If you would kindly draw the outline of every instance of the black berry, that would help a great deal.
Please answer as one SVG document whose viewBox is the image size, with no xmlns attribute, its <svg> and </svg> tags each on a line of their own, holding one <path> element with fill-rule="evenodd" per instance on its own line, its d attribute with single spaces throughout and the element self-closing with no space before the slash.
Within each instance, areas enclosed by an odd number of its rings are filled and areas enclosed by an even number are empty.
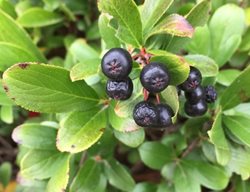
<svg viewBox="0 0 250 192">
<path fill-rule="evenodd" d="M 206 102 L 202 99 L 200 100 L 195 104 L 192 104 L 187 101 L 186 102 L 184 108 L 187 115 L 192 116 L 201 116 L 205 114 L 207 110 L 207 106 Z"/>
<path fill-rule="evenodd" d="M 128 76 L 132 69 L 132 60 L 131 56 L 128 51 L 125 50 L 121 48 L 112 48 L 114 49 L 110 49 L 103 57 L 101 63 L 102 70 L 104 74 L 108 77 L 112 79 L 119 80 L 126 78 Z"/>
<path fill-rule="evenodd" d="M 188 78 L 187 77 L 186 81 L 179 85 L 179 88 L 185 91 L 191 91 L 195 89 L 196 89 L 197 86 L 200 85 L 200 84 L 202 80 L 202 76 L 200 72 L 197 68 L 191 66 L 190 68 L 190 72 Z"/>
<path fill-rule="evenodd" d="M 208 86 L 207 86 L 203 89 L 205 89 L 205 99 L 207 103 L 211 103 L 215 102 L 215 101 L 217 98 L 217 93 L 214 87 L 210 85 Z"/>
<path fill-rule="evenodd" d="M 142 101 L 137 104 L 134 109 L 133 114 L 134 122 L 135 120 L 136 124 L 142 127 L 154 127 L 157 125 L 158 121 L 158 113 L 156 108 L 154 104 L 147 101 Z"/>
<path fill-rule="evenodd" d="M 140 79 L 141 83 L 146 90 L 152 93 L 158 93 L 164 90 L 169 84 L 169 82 L 170 80 L 168 71 L 164 65 L 164 64 L 159 63 L 155 62 L 152 62 L 144 67 L 141 72 L 140 77 Z"/>
<path fill-rule="evenodd" d="M 167 127 L 171 125 L 172 125 L 172 119 L 171 119 L 174 115 L 174 113 L 170 106 L 166 104 L 158 104 L 156 107 L 158 111 L 159 117 L 158 123 L 157 127 Z"/>
<path fill-rule="evenodd" d="M 189 92 L 185 92 L 185 96 L 189 103 L 194 104 L 196 104 L 200 100 L 204 98 L 204 91 L 203 87 L 199 85 L 200 86 L 195 87 L 197 88 Z"/>
<path fill-rule="evenodd" d="M 133 85 L 132 81 L 129 77 L 124 80 L 113 80 L 109 79 L 107 82 L 106 88 L 106 92 L 108 95 L 110 97 L 117 100 L 125 100 L 129 98 L 132 94 L 133 90 Z"/>
</svg>

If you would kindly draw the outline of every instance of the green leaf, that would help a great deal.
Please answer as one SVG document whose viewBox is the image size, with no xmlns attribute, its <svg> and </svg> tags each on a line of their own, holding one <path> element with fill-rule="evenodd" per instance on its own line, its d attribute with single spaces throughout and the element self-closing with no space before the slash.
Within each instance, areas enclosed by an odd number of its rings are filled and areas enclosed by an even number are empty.
<svg viewBox="0 0 250 192">
<path fill-rule="evenodd" d="M 171 79 L 170 80 L 170 84 L 172 85 L 176 85 L 180 84 L 186 80 L 188 76 L 190 67 L 183 57 L 167 52 L 163 51 L 155 51 L 151 50 L 153 51 L 148 51 L 154 55 L 151 59 L 150 61 L 155 61 L 160 62 L 166 65 L 166 66 L 169 71 Z"/>
<path fill-rule="evenodd" d="M 220 71 L 217 77 L 217 82 L 221 84 L 221 85 L 228 86 L 240 75 L 240 71 L 235 69 L 228 69 Z"/>
<path fill-rule="evenodd" d="M 1 109 L 1 120 L 6 123 L 9 124 L 13 123 L 14 119 L 13 113 L 13 109 L 12 106 L 2 106 Z"/>
<path fill-rule="evenodd" d="M 135 186 L 135 183 L 133 179 L 126 169 L 117 161 L 113 160 L 110 161 L 105 163 L 105 173 L 107 177 L 110 184 L 119 189 L 123 191 L 131 192 Z"/>
<path fill-rule="evenodd" d="M 89 84 L 95 84 L 91 82 L 97 82 L 101 79 L 100 78 L 98 75 L 99 68 L 101 61 L 100 59 L 90 59 L 92 60 L 87 60 L 81 63 L 76 64 L 71 70 L 70 73 L 70 77 L 72 81 L 84 80 Z"/>
<path fill-rule="evenodd" d="M 250 156 L 250 149 L 246 147 L 245 149 L 240 147 L 236 148 L 231 146 L 231 151 L 232 155 L 230 160 L 227 165 L 228 170 L 237 174 L 241 175 L 241 178 L 244 180 L 248 179 L 250 176 L 250 160 L 249 162 Z"/>
<path fill-rule="evenodd" d="M 56 137 L 57 131 L 55 128 L 43 125 L 32 123 L 30 124 L 23 124 L 19 126 L 14 130 L 12 134 L 12 138 L 15 142 L 24 146 L 28 148 L 35 149 L 55 150 L 56 150 Z"/>
<path fill-rule="evenodd" d="M 124 118 L 119 116 L 115 113 L 115 103 L 114 101 L 110 103 L 108 113 L 109 121 L 112 127 L 117 130 L 123 132 L 127 132 L 134 131 L 141 128 L 134 122 L 134 121 L 131 114 L 130 116 Z"/>
<path fill-rule="evenodd" d="M 27 61 L 31 62 L 33 61 L 37 61 L 37 58 L 33 55 L 29 53 L 29 52 L 18 46 L 12 43 L 0 42 L 0 51 L 1 49 L 0 56 L 0 71 L 4 71 L 5 70 L 12 65 L 18 63 L 23 62 L 27 62 Z"/>
<path fill-rule="evenodd" d="M 222 66 L 228 61 L 239 46 L 241 42 L 241 35 L 243 34 L 245 23 L 245 17 L 243 9 L 233 4 L 227 4 L 217 9 L 210 21 L 209 27 L 211 34 L 212 45 L 211 50 L 212 51 L 210 56 L 213 58 L 220 67 Z"/>
<path fill-rule="evenodd" d="M 185 16 L 189 22 L 193 27 L 202 26 L 206 24 L 209 18 L 209 14 L 211 9 L 211 4 L 210 0 L 202 0 L 202 1 L 192 8 L 189 13 Z"/>
<path fill-rule="evenodd" d="M 149 0 L 145 0 L 145 1 L 142 7 L 141 14 L 141 18 L 143 26 L 143 31 L 145 35 L 146 33 L 146 32 L 151 30 L 153 27 L 161 18 L 166 12 L 173 2 L 173 0 L 161 0 L 155 1 Z"/>
<path fill-rule="evenodd" d="M 102 13 L 99 17 L 99 23 L 98 21 L 99 26 L 99 30 L 103 40 L 104 40 L 105 44 L 106 44 L 106 48 L 109 48 L 120 47 L 120 41 L 116 38 L 115 33 L 116 33 L 115 29 L 111 27 L 109 23 L 110 23 L 110 19 L 108 15 L 109 14 L 104 14 Z"/>
<path fill-rule="evenodd" d="M 7 96 L 5 91 L 6 87 L 3 86 L 0 86 L 0 105 L 3 106 L 10 106 L 14 105 L 14 102 Z M 0 84 L 2 85 L 2 79 L 0 79 Z"/>
<path fill-rule="evenodd" d="M 72 54 L 74 58 L 77 62 L 81 62 L 83 63 L 90 60 L 95 60 L 99 59 L 99 53 L 90 46 L 88 45 L 84 39 L 77 39 L 70 47 L 69 52 L 72 53 Z"/>
<path fill-rule="evenodd" d="M 183 16 L 177 14 L 174 14 L 170 15 L 165 19 L 155 26 L 151 31 L 146 37 L 147 40 L 150 36 L 157 34 L 169 34 L 174 36 L 187 37 L 191 38 L 193 36 L 194 30 L 192 26 L 189 23 Z"/>
<path fill-rule="evenodd" d="M 32 7 L 34 8 L 27 9 L 17 20 L 18 23 L 25 27 L 43 27 L 51 25 L 62 22 L 63 21 L 63 17 L 60 15 L 54 12 L 47 11 L 41 8 L 37 7 Z"/>
<path fill-rule="evenodd" d="M 98 2 L 98 6 L 101 11 L 105 13 L 107 13 L 113 16 L 118 22 L 119 26 L 116 35 L 119 39 L 128 44 L 130 44 L 136 47 L 140 47 L 142 44 L 142 23 L 140 19 L 140 15 L 136 5 L 134 1 L 132 0 L 102 0 Z"/>
<path fill-rule="evenodd" d="M 41 64 L 22 63 L 13 66 L 3 73 L 3 82 L 7 89 L 7 93 L 9 97 L 14 99 L 17 104 L 27 109 L 32 111 L 45 112 L 65 112 L 75 110 L 86 110 L 92 108 L 97 105 L 99 101 L 98 97 L 92 88 L 87 85 L 84 81 L 71 82 L 69 75 L 69 71 L 62 68 L 50 65 Z"/>
<path fill-rule="evenodd" d="M 73 181 L 70 187 L 70 192 L 95 192 L 102 192 L 105 190 L 107 182 L 105 177 L 102 175 L 100 163 L 96 162 L 95 160 L 89 159 L 83 164 L 83 165 L 78 172 Z"/>
<path fill-rule="evenodd" d="M 220 103 L 222 107 L 223 110 L 229 109 L 243 102 L 248 100 L 250 97 L 250 86 L 248 86 L 248 84 L 250 81 L 250 66 L 243 71 L 223 93 L 221 97 Z"/>
<path fill-rule="evenodd" d="M 230 159 L 231 152 L 230 151 L 227 140 L 226 139 L 222 125 L 222 115 L 221 108 L 217 113 L 215 119 L 213 123 L 212 128 L 209 132 L 208 130 L 208 134 L 212 143 L 214 144 L 215 148 L 216 157 L 219 164 L 223 165 L 227 164 Z"/>
<path fill-rule="evenodd" d="M 199 161 L 187 160 L 183 160 L 185 161 L 181 162 L 187 165 L 193 170 L 192 173 L 192 178 L 194 178 L 194 180 L 199 182 L 202 185 L 210 189 L 217 190 L 221 190 L 225 188 L 228 184 L 229 180 L 229 176 L 224 168 L 219 166 L 213 165 L 205 162 Z"/>
<path fill-rule="evenodd" d="M 195 31 L 194 35 L 192 39 L 188 44 L 186 48 L 190 55 L 191 54 L 209 55 L 210 55 L 211 43 L 211 35 L 209 29 L 207 25 L 206 25 L 202 27 L 197 27 Z"/>
<path fill-rule="evenodd" d="M 224 111 L 223 113 L 224 115 L 235 116 L 242 116 L 249 117 L 250 115 L 250 103 L 242 103 L 233 108 L 229 110 Z"/>
<path fill-rule="evenodd" d="M 132 192 L 149 192 L 156 191 L 157 189 L 156 185 L 151 183 L 141 182 L 142 183 L 138 183 L 135 187 Z"/>
<path fill-rule="evenodd" d="M 184 165 L 178 164 L 177 165 L 174 173 L 174 177 L 173 181 L 175 188 L 175 192 L 199 192 L 201 191 L 200 186 L 200 184 L 195 180 L 194 179 L 188 170 Z"/>
<path fill-rule="evenodd" d="M 9 162 L 5 162 L 1 164 L 0 169 L 0 186 L 1 184 L 6 187 L 10 181 L 12 173 L 12 167 L 10 163 Z"/>
<path fill-rule="evenodd" d="M 39 150 L 35 149 L 37 150 L 30 150 L 24 157 L 21 161 L 21 166 L 20 164 L 21 170 L 21 174 L 29 178 L 36 179 L 46 179 L 53 176 L 61 168 L 62 164 L 65 160 L 65 156 L 69 155 L 65 153 L 60 153 L 57 151 L 49 150 L 51 151 L 45 150 Z"/>
<path fill-rule="evenodd" d="M 197 68 L 201 71 L 202 75 L 202 77 L 212 77 L 217 75 L 218 73 L 218 67 L 214 60 L 206 56 L 202 55 L 189 55 L 185 56 L 186 61 L 192 66 L 196 67 Z"/>
<path fill-rule="evenodd" d="M 139 150 L 140 156 L 143 162 L 150 168 L 159 170 L 166 164 L 170 162 L 174 159 L 174 156 L 171 148 L 164 145 L 158 142 L 145 142 L 140 146 Z"/>
<path fill-rule="evenodd" d="M 142 128 L 134 131 L 128 132 L 122 132 L 114 130 L 114 134 L 117 139 L 126 145 L 130 147 L 136 148 L 137 147 L 142 143 L 143 143 L 145 136 L 144 128 L 143 130 Z"/>
<path fill-rule="evenodd" d="M 250 118 L 245 117 L 241 116 L 223 116 L 223 122 L 232 133 L 245 144 L 245 145 L 250 146 L 250 131 L 249 127 L 250 123 Z"/>
<path fill-rule="evenodd" d="M 15 11 L 15 8 L 12 4 L 12 3 L 7 0 L 0 0 L 0 9 L 1 9 L 13 18 L 16 18 L 17 15 Z"/>
<path fill-rule="evenodd" d="M 34 45 L 32 41 L 24 30 L 18 26 L 12 18 L 2 11 L 0 9 L 0 24 L 1 22 L 0 29 L 0 35 L 1 33 L 0 40 L 2 42 L 10 43 L 16 45 L 17 45 L 23 49 L 31 55 L 37 59 L 37 61 L 42 62 L 46 62 L 46 60 L 43 55 L 39 52 L 38 48 Z"/>
<path fill-rule="evenodd" d="M 172 109 L 173 110 L 175 115 L 172 118 L 173 122 L 175 122 L 176 121 L 179 109 L 179 99 L 176 87 L 174 86 L 168 86 L 165 90 L 161 92 L 161 95 L 165 101 L 165 103 L 169 105 Z"/>
<path fill-rule="evenodd" d="M 250 48 L 250 29 L 249 26 L 243 37 L 242 42 L 240 46 L 239 50 L 243 52 L 249 52 Z"/>
<path fill-rule="evenodd" d="M 70 160 L 70 155 L 68 154 L 69 155 L 64 155 L 61 160 L 59 169 L 56 171 L 49 181 L 47 187 L 46 191 L 49 192 L 53 192 L 66 191 L 66 189 L 68 182 L 69 178 Z"/>
<path fill-rule="evenodd" d="M 64 151 L 72 153 L 77 153 L 85 150 L 95 143 L 101 137 L 106 126 L 106 108 L 92 108 L 94 109 L 83 112 L 76 111 L 72 113 L 61 122 L 61 126 L 58 132 L 57 141 L 57 147 L 60 151 L 64 152 Z"/>
</svg>

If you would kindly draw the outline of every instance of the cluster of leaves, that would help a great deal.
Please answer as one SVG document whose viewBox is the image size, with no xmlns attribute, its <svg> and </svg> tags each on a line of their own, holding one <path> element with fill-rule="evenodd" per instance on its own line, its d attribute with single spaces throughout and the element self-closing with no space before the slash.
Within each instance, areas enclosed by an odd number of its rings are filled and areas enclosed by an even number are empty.
<svg viewBox="0 0 250 192">
<path fill-rule="evenodd" d="M 227 4 L 223 1 L 216 1 L 205 0 L 183 4 L 179 1 L 167 0 L 145 0 L 143 5 L 137 4 L 132 0 L 100 0 L 97 5 L 101 13 L 97 22 L 92 22 L 90 6 L 85 0 L 69 1 L 21 1 L 15 4 L 2 0 L 0 4 L 0 69 L 3 73 L 3 89 L 0 93 L 1 119 L 13 119 L 10 114 L 15 103 L 26 109 L 42 113 L 40 118 L 29 120 L 16 127 L 11 137 L 20 145 L 17 163 L 21 166 L 17 179 L 20 184 L 19 191 L 47 191 L 51 192 L 66 191 L 135 191 L 154 191 L 199 192 L 205 187 L 216 191 L 231 187 L 236 191 L 249 191 L 250 186 L 246 180 L 250 175 L 250 133 L 249 129 L 250 119 L 250 88 L 247 84 L 250 80 L 249 56 L 250 50 L 249 31 L 249 9 L 244 9 L 235 4 Z M 100 72 L 100 59 L 105 50 L 114 47 L 121 47 L 136 51 L 143 47 L 154 56 L 150 60 L 165 63 L 172 78 L 169 87 L 161 94 L 161 98 L 173 108 L 175 113 L 173 120 L 176 124 L 163 132 L 156 134 L 152 131 L 142 129 L 135 124 L 131 116 L 134 105 L 143 99 L 142 88 L 138 79 L 141 68 L 135 62 L 131 75 L 134 85 L 134 93 L 129 101 L 116 102 L 108 100 L 104 88 L 105 78 Z M 189 119 L 182 110 L 183 96 L 179 97 L 175 86 L 181 83 L 187 78 L 190 65 L 195 66 L 203 73 L 203 85 L 214 84 L 219 92 L 219 100 L 210 107 L 209 113 L 202 117 Z M 161 178 L 156 182 L 136 179 L 137 170 L 142 164 L 144 169 L 157 170 Z M 118 159 L 117 155 L 125 155 L 126 168 Z M 2 170 L 6 169 L 4 164 L 0 169 L 0 179 Z M 101 36 L 101 46 L 101 50 L 98 40 Z M 22 28 L 27 28 L 30 36 Z M 61 52 L 65 52 L 65 56 L 60 56 Z M 86 39 L 78 38 L 85 35 Z"/>
</svg>

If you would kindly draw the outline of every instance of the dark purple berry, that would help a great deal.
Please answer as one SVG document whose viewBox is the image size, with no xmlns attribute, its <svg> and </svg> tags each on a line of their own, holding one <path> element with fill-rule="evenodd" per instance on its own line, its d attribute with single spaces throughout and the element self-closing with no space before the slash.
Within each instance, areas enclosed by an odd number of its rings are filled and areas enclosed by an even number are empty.
<svg viewBox="0 0 250 192">
<path fill-rule="evenodd" d="M 109 79 L 107 82 L 106 87 L 106 92 L 108 95 L 110 97 L 117 100 L 124 100 L 128 99 L 132 95 L 133 89 L 133 85 L 132 81 L 129 77 L 124 80 L 113 80 Z"/>
<path fill-rule="evenodd" d="M 192 116 L 201 116 L 205 114 L 207 110 L 207 106 L 206 102 L 202 99 L 200 100 L 195 104 L 192 104 L 187 101 L 186 102 L 184 108 L 187 115 Z"/>
<path fill-rule="evenodd" d="M 158 123 L 157 127 L 161 127 L 161 128 L 170 126 L 171 124 L 172 126 L 172 118 L 174 115 L 174 113 L 170 106 L 166 104 L 158 104 L 156 107 L 158 111 L 159 117 Z"/>
<path fill-rule="evenodd" d="M 205 89 L 205 99 L 207 103 L 212 103 L 216 101 L 217 97 L 217 93 L 214 87 L 215 86 L 208 85 L 210 86 L 207 86 L 203 89 Z"/>
<path fill-rule="evenodd" d="M 111 48 L 103 57 L 101 63 L 102 70 L 105 75 L 111 79 L 120 80 L 125 78 L 128 77 L 128 76 L 132 69 L 132 60 L 131 56 L 127 50 L 120 48 Z"/>
<path fill-rule="evenodd" d="M 156 62 L 152 62 L 144 67 L 141 72 L 140 77 L 140 79 L 141 83 L 146 90 L 152 93 L 158 93 L 164 90 L 169 84 L 170 78 L 169 79 L 169 74 L 167 69 L 163 64 Z"/>
<path fill-rule="evenodd" d="M 134 122 L 135 120 L 136 124 L 142 127 L 154 127 L 157 125 L 159 116 L 158 117 L 158 112 L 154 104 L 147 101 L 142 101 L 137 104 L 134 109 L 133 114 Z"/>
<path fill-rule="evenodd" d="M 204 90 L 202 86 L 198 85 L 200 86 L 195 87 L 197 88 L 189 92 L 185 92 L 185 96 L 189 103 L 193 104 L 197 104 L 195 103 L 199 102 L 199 100 L 203 99 L 205 94 L 204 95 Z"/>
<path fill-rule="evenodd" d="M 200 85 L 200 84 L 202 80 L 202 76 L 200 72 L 197 68 L 191 66 L 190 68 L 190 72 L 188 78 L 183 83 L 179 85 L 179 88 L 185 91 L 191 91 L 195 89 L 196 89 L 197 86 Z"/>
</svg>

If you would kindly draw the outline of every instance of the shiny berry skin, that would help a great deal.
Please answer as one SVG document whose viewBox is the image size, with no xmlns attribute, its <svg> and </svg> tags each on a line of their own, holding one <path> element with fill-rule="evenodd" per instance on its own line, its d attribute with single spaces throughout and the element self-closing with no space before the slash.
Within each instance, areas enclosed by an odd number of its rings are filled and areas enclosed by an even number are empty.
<svg viewBox="0 0 250 192">
<path fill-rule="evenodd" d="M 210 86 L 207 86 L 203 89 L 205 89 L 205 99 L 207 103 L 212 103 L 216 101 L 217 97 L 217 93 L 214 87 L 215 86 L 208 85 Z"/>
<path fill-rule="evenodd" d="M 172 119 L 171 119 L 174 115 L 174 113 L 170 106 L 166 104 L 158 104 L 156 107 L 157 111 L 158 109 L 159 118 L 157 127 L 161 127 L 161 128 L 170 126 L 174 123 L 172 123 Z"/>
<path fill-rule="evenodd" d="M 127 50 L 120 48 L 111 48 L 103 57 L 101 63 L 102 71 L 108 78 L 117 80 L 121 80 L 127 77 L 129 77 L 128 76 L 132 69 L 132 60 L 131 56 Z"/>
<path fill-rule="evenodd" d="M 183 83 L 179 85 L 179 88 L 185 91 L 191 91 L 195 89 L 196 89 L 197 86 L 200 85 L 200 84 L 202 80 L 202 76 L 200 72 L 197 68 L 191 66 L 190 68 L 190 72 L 188 78 Z"/>
<path fill-rule="evenodd" d="M 189 92 L 185 92 L 185 96 L 189 103 L 194 104 L 198 103 L 199 101 L 200 100 L 204 98 L 205 94 L 204 89 L 203 87 L 199 85 L 200 86 L 195 87 L 197 88 Z"/>
<path fill-rule="evenodd" d="M 112 98 L 118 100 L 124 100 L 128 99 L 132 95 L 133 89 L 133 85 L 132 81 L 129 77 L 124 80 L 113 80 L 109 79 L 107 82 L 106 87 L 106 92 L 110 98 Z"/>
<path fill-rule="evenodd" d="M 207 106 L 206 102 L 203 99 L 199 100 L 196 104 L 192 104 L 187 101 L 186 102 L 184 106 L 184 109 L 187 115 L 192 116 L 201 116 L 205 114 L 207 110 Z"/>
<path fill-rule="evenodd" d="M 141 83 L 146 90 L 152 93 L 158 93 L 164 90 L 169 84 L 170 78 L 169 79 L 169 74 L 167 69 L 163 64 L 156 62 L 151 62 L 151 63 L 145 66 L 142 70 L 140 75 L 140 79 Z"/>
<path fill-rule="evenodd" d="M 154 127 L 157 125 L 159 116 L 158 117 L 158 112 L 154 104 L 147 101 L 141 101 L 143 102 L 139 102 L 135 107 L 133 113 L 133 117 L 136 124 L 142 127 Z"/>
</svg>

